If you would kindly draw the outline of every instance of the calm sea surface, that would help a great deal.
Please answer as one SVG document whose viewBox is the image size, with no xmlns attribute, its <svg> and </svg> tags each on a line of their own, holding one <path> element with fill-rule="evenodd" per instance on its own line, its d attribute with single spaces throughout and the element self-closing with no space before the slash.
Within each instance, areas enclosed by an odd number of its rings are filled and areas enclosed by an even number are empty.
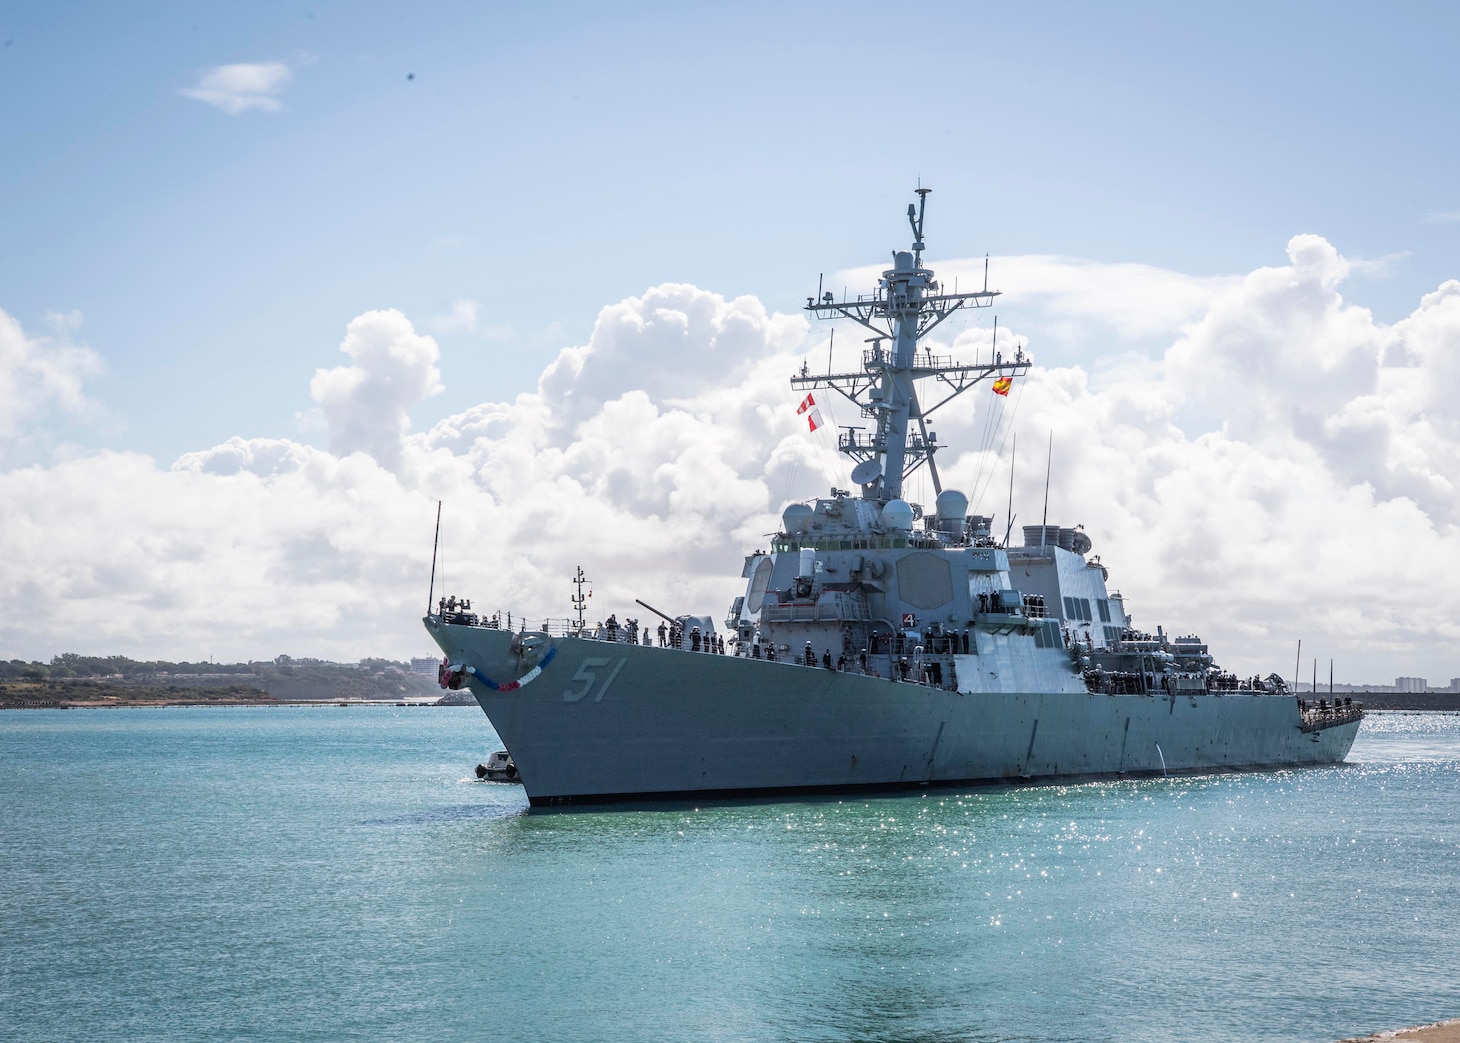
<svg viewBox="0 0 1460 1043">
<path fill-rule="evenodd" d="M 323 707 L 15 711 L 0 714 L 0 1040 L 836 1040 L 1321 1041 L 1460 1014 L 1460 716 L 1386 713 L 1366 720 L 1349 763 L 1338 768 L 1224 777 L 922 793 L 881 798 L 529 814 L 520 787 L 476 782 L 470 771 L 497 743 L 477 709 Z"/>
</svg>

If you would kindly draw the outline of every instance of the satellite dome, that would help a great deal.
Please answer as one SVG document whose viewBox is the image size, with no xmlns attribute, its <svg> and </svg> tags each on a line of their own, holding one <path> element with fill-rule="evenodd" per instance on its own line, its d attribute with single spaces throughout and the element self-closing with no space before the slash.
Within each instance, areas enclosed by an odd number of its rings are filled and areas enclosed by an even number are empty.
<svg viewBox="0 0 1460 1043">
<path fill-rule="evenodd" d="M 881 519 L 887 528 L 895 530 L 911 530 L 914 518 L 912 507 L 906 502 L 900 499 L 893 499 L 884 506 L 881 512 Z"/>
<path fill-rule="evenodd" d="M 784 509 L 782 517 L 784 532 L 789 535 L 803 533 L 808 529 L 814 513 L 813 508 L 801 503 L 793 503 Z"/>
<path fill-rule="evenodd" d="M 937 496 L 936 503 L 936 512 L 939 519 L 947 521 L 957 520 L 961 522 L 967 513 L 968 499 L 966 495 L 958 491 L 949 489 L 944 491 Z"/>
</svg>

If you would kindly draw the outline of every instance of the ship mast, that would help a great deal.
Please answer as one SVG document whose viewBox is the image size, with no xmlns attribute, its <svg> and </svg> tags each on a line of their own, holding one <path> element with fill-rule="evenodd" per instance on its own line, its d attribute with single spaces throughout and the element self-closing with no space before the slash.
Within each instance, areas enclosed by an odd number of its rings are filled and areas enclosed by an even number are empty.
<svg viewBox="0 0 1460 1043">
<path fill-rule="evenodd" d="M 570 598 L 570 602 L 577 614 L 576 622 L 577 626 L 576 633 L 581 635 L 586 629 L 585 613 L 587 598 L 591 596 L 591 588 L 589 594 L 585 595 L 583 589 L 585 585 L 591 586 L 591 582 L 586 578 L 580 564 L 576 569 L 575 577 L 570 581 L 576 588 L 576 594 Z"/>
<path fill-rule="evenodd" d="M 850 318 L 872 332 L 871 347 L 863 351 L 861 372 L 793 375 L 792 387 L 834 389 L 860 408 L 862 417 L 875 421 L 875 432 L 868 434 L 865 427 L 844 425 L 838 436 L 838 450 L 858 462 L 851 475 L 862 487 L 862 497 L 882 503 L 902 497 L 903 483 L 924 463 L 928 464 L 936 492 L 942 491 L 933 457 L 938 447 L 925 422 L 938 409 L 986 378 L 1019 374 L 1030 367 L 1021 349 L 1011 363 L 997 355 L 989 364 L 968 365 L 955 363 L 951 356 L 917 355 L 918 343 L 958 309 L 989 307 L 999 291 L 944 293 L 932 270 L 923 267 L 925 202 L 930 189 L 918 187 L 919 203 L 909 204 L 907 214 L 914 239 L 910 251 L 894 251 L 892 268 L 884 272 L 874 292 L 838 301 L 832 292 L 807 299 L 806 310 L 818 318 Z M 936 380 L 932 396 L 942 395 L 933 405 L 924 407 L 918 395 L 916 382 L 928 378 Z"/>
</svg>

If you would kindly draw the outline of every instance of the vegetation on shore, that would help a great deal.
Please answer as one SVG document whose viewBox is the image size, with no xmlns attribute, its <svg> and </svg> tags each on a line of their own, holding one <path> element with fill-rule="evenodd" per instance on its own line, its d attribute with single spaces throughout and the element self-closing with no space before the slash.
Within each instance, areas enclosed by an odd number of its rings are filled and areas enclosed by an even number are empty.
<svg viewBox="0 0 1460 1043">
<path fill-rule="evenodd" d="M 75 707 L 193 705 L 277 704 L 281 701 L 262 689 L 242 684 L 199 686 L 116 685 L 93 681 L 60 680 L 56 681 L 0 681 L 0 709 Z"/>
<path fill-rule="evenodd" d="M 265 703 L 369 699 L 386 700 L 441 694 L 434 677 L 410 673 L 409 663 L 371 657 L 355 665 L 279 656 L 272 660 L 235 663 L 141 661 L 122 656 L 94 657 L 68 653 L 54 657 L 50 662 L 0 661 L 0 708 L 70 705 L 148 705 Z"/>
<path fill-rule="evenodd" d="M 409 663 L 376 658 L 363 659 L 357 664 L 345 664 L 310 658 L 295 659 L 286 655 L 267 660 L 238 663 L 140 661 L 117 655 L 102 657 L 65 653 L 54 657 L 49 663 L 17 660 L 0 661 L 0 681 L 41 681 L 71 679 L 154 682 L 160 679 L 206 677 L 211 679 L 243 676 L 267 679 L 296 679 L 344 672 L 372 675 L 388 672 L 409 673 Z"/>
</svg>

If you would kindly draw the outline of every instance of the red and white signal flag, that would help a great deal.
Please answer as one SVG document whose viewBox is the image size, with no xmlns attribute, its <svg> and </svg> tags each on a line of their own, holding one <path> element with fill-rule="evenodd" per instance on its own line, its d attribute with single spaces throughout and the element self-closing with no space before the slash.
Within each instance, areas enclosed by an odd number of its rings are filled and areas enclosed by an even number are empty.
<svg viewBox="0 0 1460 1043">
<path fill-rule="evenodd" d="M 822 426 L 822 419 L 812 394 L 808 394 L 800 405 L 797 410 L 798 415 L 807 414 L 809 429 L 813 432 Z"/>
</svg>

